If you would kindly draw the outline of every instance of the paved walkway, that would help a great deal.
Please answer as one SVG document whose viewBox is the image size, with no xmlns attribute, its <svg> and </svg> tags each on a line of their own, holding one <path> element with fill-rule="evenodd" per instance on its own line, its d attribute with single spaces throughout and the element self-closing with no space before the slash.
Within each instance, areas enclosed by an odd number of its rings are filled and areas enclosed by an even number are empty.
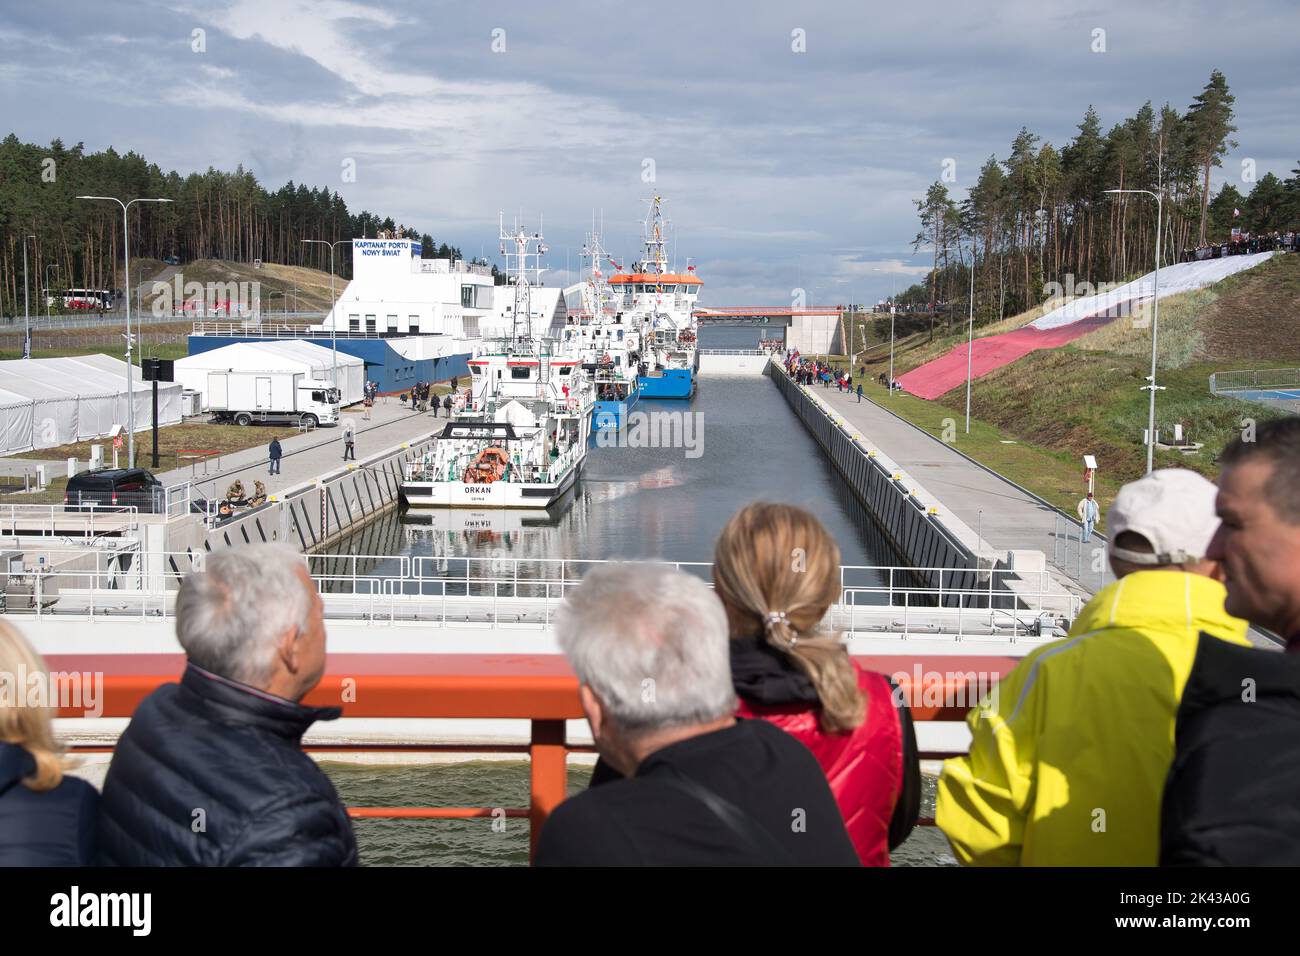
<svg viewBox="0 0 1300 956">
<path fill-rule="evenodd" d="M 342 467 L 344 426 L 325 427 L 281 440 L 283 455 L 280 475 L 269 477 L 268 452 L 269 442 L 220 457 L 220 471 L 204 474 L 200 464 L 195 475 L 189 466 L 158 474 L 159 479 L 168 487 L 191 480 L 199 497 L 212 498 L 223 496 L 229 484 L 238 477 L 251 495 L 254 480 L 263 481 L 269 494 L 275 494 Z M 371 418 L 365 419 L 365 410 L 359 406 L 342 410 L 342 422 L 352 422 L 355 433 L 355 455 L 359 463 L 378 451 L 427 436 L 440 429 L 445 418 L 428 413 L 412 412 L 409 405 L 400 405 L 396 399 L 381 400 L 370 410 Z"/>
<path fill-rule="evenodd" d="M 1078 523 L 1060 516 L 1052 507 L 1004 478 L 962 456 L 957 450 L 865 398 L 859 405 L 856 395 L 818 387 L 816 392 L 878 448 L 903 467 L 996 550 L 1033 549 L 1044 551 L 1049 566 L 1069 589 L 1090 594 L 1114 580 L 1100 550 L 1106 543 L 1096 535 L 1091 542 L 1080 545 Z M 1254 627 L 1247 635 L 1253 645 L 1277 651 L 1278 643 Z M 1102 570 L 1093 570 L 1095 562 Z"/>
<path fill-rule="evenodd" d="M 855 394 L 841 393 L 833 387 L 817 388 L 815 392 L 881 450 L 936 496 L 995 551 L 1040 550 L 1061 578 L 1090 595 L 1113 579 L 1108 570 L 1094 571 L 1094 549 L 1104 548 L 1105 541 L 1096 536 L 1080 548 L 1079 526 L 1036 497 L 960 454 L 955 448 L 926 433 L 864 397 L 860 404 Z"/>
</svg>

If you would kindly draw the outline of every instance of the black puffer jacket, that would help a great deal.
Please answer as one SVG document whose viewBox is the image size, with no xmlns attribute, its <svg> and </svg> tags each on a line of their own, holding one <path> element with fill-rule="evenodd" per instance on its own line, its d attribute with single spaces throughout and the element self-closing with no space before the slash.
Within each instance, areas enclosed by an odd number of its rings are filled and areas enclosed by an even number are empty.
<svg viewBox="0 0 1300 956">
<path fill-rule="evenodd" d="M 314 721 L 339 717 L 340 708 L 308 708 L 189 665 L 178 684 L 165 684 L 142 701 L 117 745 L 100 802 L 100 864 L 147 866 L 324 866 L 357 865 L 358 857 L 352 825 L 330 780 L 300 748 L 301 737 Z"/>
<path fill-rule="evenodd" d="M 29 751 L 15 744 L 0 741 L 0 867 L 17 866 L 88 866 L 94 863 L 97 791 L 84 780 L 66 775 L 57 787 L 47 791 L 33 791 L 21 781 L 35 772 L 35 762 Z"/>
<path fill-rule="evenodd" d="M 1167 781 L 1161 810 L 1161 865 L 1300 866 L 1300 656 L 1232 645 L 1203 634 L 1177 714 L 1174 760 Z"/>
</svg>

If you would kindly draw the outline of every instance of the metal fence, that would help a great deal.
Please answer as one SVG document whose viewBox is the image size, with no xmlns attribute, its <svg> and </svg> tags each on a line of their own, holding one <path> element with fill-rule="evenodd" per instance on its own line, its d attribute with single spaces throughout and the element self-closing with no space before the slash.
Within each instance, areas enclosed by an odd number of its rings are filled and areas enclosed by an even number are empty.
<svg viewBox="0 0 1300 956">
<path fill-rule="evenodd" d="M 1210 375 L 1210 392 L 1216 395 L 1243 390 L 1300 389 L 1300 368 L 1279 368 L 1274 369 L 1237 370 L 1217 372 Z"/>
<path fill-rule="evenodd" d="M 326 597 L 327 619 L 430 626 L 549 627 L 554 611 L 570 588 L 580 584 L 585 573 L 606 561 L 370 555 L 303 555 L 319 593 Z M 984 586 L 972 587 L 952 569 L 844 565 L 841 569 L 841 596 L 824 623 L 848 634 L 890 633 L 940 635 L 1049 636 L 1079 613 L 1080 599 L 1061 590 L 1047 574 L 1020 580 L 1014 594 L 996 577 L 1014 572 L 990 571 Z M 175 589 L 185 573 L 204 570 L 207 551 L 157 555 L 128 550 L 57 551 L 41 550 L 41 565 L 28 571 L 38 578 L 32 607 L 9 608 L 9 612 L 94 618 L 102 616 L 165 620 L 173 616 Z M 711 583 L 710 562 L 662 562 Z M 88 556 L 77 567 L 67 570 L 67 561 Z"/>
</svg>

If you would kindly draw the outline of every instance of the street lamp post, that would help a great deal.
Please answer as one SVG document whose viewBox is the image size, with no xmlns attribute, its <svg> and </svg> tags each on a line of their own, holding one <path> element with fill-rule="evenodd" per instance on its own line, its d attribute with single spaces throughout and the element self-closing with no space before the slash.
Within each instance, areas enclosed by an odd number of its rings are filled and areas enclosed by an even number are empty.
<svg viewBox="0 0 1300 956">
<path fill-rule="evenodd" d="M 1153 308 L 1151 343 L 1151 371 L 1148 388 L 1150 393 L 1149 404 L 1149 420 L 1147 434 L 1147 474 L 1151 473 L 1153 469 L 1155 438 L 1155 403 L 1158 387 L 1156 382 L 1159 286 L 1159 272 L 1161 261 L 1162 213 L 1162 200 L 1160 195 L 1152 191 L 1141 189 L 1113 189 L 1104 191 L 1109 194 L 1144 194 L 1152 197 L 1157 203 L 1157 226 L 1155 246 L 1155 268 L 1153 276 Z"/>
<path fill-rule="evenodd" d="M 317 244 L 326 245 L 330 251 L 331 293 L 330 327 L 331 331 L 332 369 L 332 388 L 338 389 L 336 336 L 337 318 L 336 308 L 337 304 L 334 288 L 334 246 L 353 240 L 339 240 L 332 243 L 324 240 L 313 240 L 305 239 L 300 241 L 305 244 Z"/>
<path fill-rule="evenodd" d="M 36 240 L 35 235 L 26 235 L 23 239 L 24 299 L 25 323 L 25 334 L 23 358 L 27 359 L 31 357 L 31 339 L 28 286 L 27 245 L 27 239 Z"/>
<path fill-rule="evenodd" d="M 129 262 L 129 237 L 128 210 L 130 205 L 139 202 L 169 203 L 174 200 L 163 198 L 137 198 L 124 202 L 116 197 L 81 195 L 76 199 L 107 201 L 117 202 L 122 208 L 123 214 L 124 275 L 124 293 L 126 320 L 126 336 L 128 436 L 128 467 L 134 467 L 135 453 L 134 403 L 132 364 L 133 342 L 131 330 Z"/>
<path fill-rule="evenodd" d="M 970 429 L 972 374 L 973 323 L 974 282 L 975 272 L 976 247 L 973 239 L 971 248 L 972 260 L 970 271 L 970 283 L 968 329 L 967 382 L 965 424 L 965 433 L 969 435 Z"/>
</svg>

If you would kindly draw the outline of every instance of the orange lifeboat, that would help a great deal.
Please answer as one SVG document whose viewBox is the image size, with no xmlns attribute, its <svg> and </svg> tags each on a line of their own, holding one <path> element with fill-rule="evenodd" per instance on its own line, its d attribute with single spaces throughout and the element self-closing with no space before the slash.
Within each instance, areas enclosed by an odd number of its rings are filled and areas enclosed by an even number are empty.
<svg viewBox="0 0 1300 956">
<path fill-rule="evenodd" d="M 504 449 L 497 446 L 490 446 L 482 450 L 466 469 L 463 480 L 467 484 L 488 484 L 500 479 L 504 476 L 509 463 L 508 457 Z"/>
</svg>

